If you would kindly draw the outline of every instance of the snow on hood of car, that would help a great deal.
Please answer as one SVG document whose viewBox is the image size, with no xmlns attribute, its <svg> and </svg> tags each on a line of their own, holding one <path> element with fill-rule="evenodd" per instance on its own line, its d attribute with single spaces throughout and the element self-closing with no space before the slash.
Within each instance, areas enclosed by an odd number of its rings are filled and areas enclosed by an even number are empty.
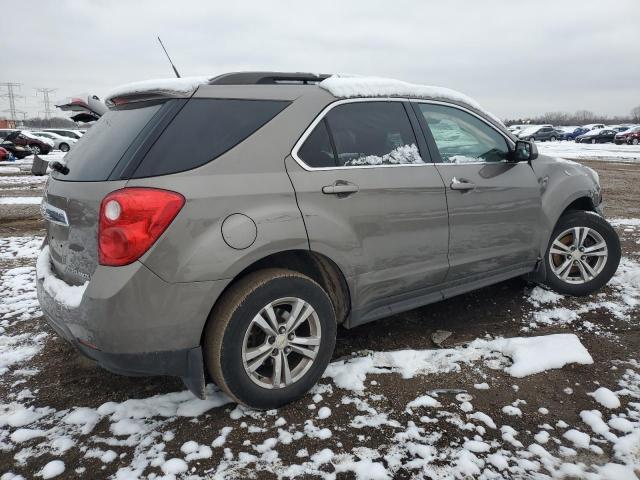
<svg viewBox="0 0 640 480">
<path fill-rule="evenodd" d="M 114 98 L 132 95 L 143 94 L 153 94 L 180 95 L 189 94 L 195 91 L 199 85 L 206 83 L 210 77 L 200 76 L 195 76 L 191 77 L 175 78 L 154 79 L 129 83 L 117 87 L 111 90 L 105 97 L 105 101 L 108 105 Z"/>
<path fill-rule="evenodd" d="M 594 129 L 589 131 L 582 135 L 580 135 L 584 137 L 597 136 L 601 131 L 606 130 L 603 128 L 598 128 L 600 129 Z"/>
<path fill-rule="evenodd" d="M 488 115 L 499 124 L 504 125 L 501 120 L 483 108 L 473 99 L 462 93 L 448 88 L 414 84 L 399 80 L 380 77 L 373 77 L 349 75 L 334 75 L 317 84 L 322 88 L 326 90 L 336 97 L 341 98 L 368 97 L 403 97 L 448 100 L 465 104 Z"/>
<path fill-rule="evenodd" d="M 24 130 L 20 132 L 26 137 L 34 140 L 38 140 L 51 146 L 52 147 L 54 146 L 54 142 L 50 139 L 45 137 L 42 137 L 30 132 Z"/>
<path fill-rule="evenodd" d="M 541 127 L 539 126 L 532 126 L 523 129 L 518 132 L 518 136 L 520 137 L 524 137 L 528 135 L 536 133 Z"/>
</svg>

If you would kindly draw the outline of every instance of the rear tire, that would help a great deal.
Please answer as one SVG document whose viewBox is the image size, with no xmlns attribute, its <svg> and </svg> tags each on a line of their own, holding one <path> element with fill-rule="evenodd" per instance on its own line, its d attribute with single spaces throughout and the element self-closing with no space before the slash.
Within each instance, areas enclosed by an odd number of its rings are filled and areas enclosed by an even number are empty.
<svg viewBox="0 0 640 480">
<path fill-rule="evenodd" d="M 266 269 L 251 273 L 234 284 L 220 299 L 210 314 L 203 336 L 203 346 L 206 368 L 216 384 L 232 398 L 241 403 L 257 409 L 272 409 L 297 400 L 313 387 L 326 369 L 334 350 L 336 333 L 336 318 L 330 298 L 320 285 L 308 277 L 297 272 L 283 269 Z M 296 327 L 294 318 L 303 319 Z M 291 316 L 296 310 L 299 315 Z"/>
<path fill-rule="evenodd" d="M 635 138 L 631 140 L 631 144 L 634 145 L 638 145 L 639 141 L 637 138 Z"/>
<path fill-rule="evenodd" d="M 555 136 L 551 136 L 549 140 L 553 142 L 557 141 L 556 140 L 556 137 Z"/>
<path fill-rule="evenodd" d="M 563 215 L 559 220 L 553 232 L 544 257 L 546 269 L 546 279 L 545 284 L 559 293 L 574 296 L 581 296 L 588 295 L 601 289 L 611 278 L 615 273 L 619 264 L 621 253 L 619 238 L 612 226 L 602 217 L 592 212 L 578 211 L 572 211 Z"/>
<path fill-rule="evenodd" d="M 59 146 L 60 150 L 63 152 L 68 152 L 70 148 L 68 144 L 66 143 L 61 143 Z"/>
</svg>

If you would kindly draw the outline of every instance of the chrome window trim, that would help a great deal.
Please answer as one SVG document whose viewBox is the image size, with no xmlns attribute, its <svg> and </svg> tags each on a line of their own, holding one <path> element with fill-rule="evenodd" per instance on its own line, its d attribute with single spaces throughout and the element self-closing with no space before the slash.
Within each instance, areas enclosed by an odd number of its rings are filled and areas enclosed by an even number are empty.
<svg viewBox="0 0 640 480">
<path fill-rule="evenodd" d="M 312 167 L 307 164 L 298 156 L 298 152 L 308 137 L 314 129 L 332 109 L 340 105 L 351 103 L 366 102 L 406 102 L 411 101 L 407 98 L 395 97 L 377 97 L 373 98 L 361 97 L 337 100 L 328 105 L 320 112 L 309 126 L 305 130 L 292 149 L 291 155 L 298 164 L 306 171 L 327 171 L 336 170 L 359 169 L 389 168 L 406 167 L 415 167 L 434 166 L 435 162 L 428 162 L 417 164 L 395 164 L 373 165 L 340 166 L 330 167 Z"/>
<path fill-rule="evenodd" d="M 415 99 L 400 97 L 358 97 L 338 100 L 329 104 L 320 112 L 309 126 L 305 130 L 294 146 L 291 152 L 292 157 L 305 171 L 328 171 L 333 170 L 356 169 L 388 168 L 393 167 L 402 167 L 445 166 L 480 165 L 488 164 L 508 163 L 510 162 L 489 162 L 485 161 L 460 163 L 440 162 L 427 162 L 420 164 L 398 164 L 376 165 L 345 166 L 325 167 L 312 167 L 305 163 L 298 155 L 299 150 L 313 130 L 324 118 L 331 110 L 337 106 L 350 103 L 365 102 L 387 102 L 392 101 L 399 102 L 422 103 L 440 105 L 458 109 L 467 113 L 475 117 L 501 135 L 506 141 L 509 147 L 515 148 L 515 142 L 503 132 L 472 110 L 456 104 L 442 101 L 425 99 Z"/>
<path fill-rule="evenodd" d="M 440 105 L 457 109 L 469 114 L 475 117 L 502 136 L 506 141 L 509 148 L 515 148 L 515 142 L 502 131 L 492 124 L 486 121 L 482 116 L 467 108 L 451 103 L 436 100 L 418 99 L 409 99 L 409 102 L 414 103 L 422 103 Z M 438 166 L 446 166 L 478 165 L 508 163 L 521 163 L 519 162 L 510 162 L 506 161 L 494 162 L 483 161 L 473 162 L 455 163 L 442 161 L 437 163 Z"/>
</svg>

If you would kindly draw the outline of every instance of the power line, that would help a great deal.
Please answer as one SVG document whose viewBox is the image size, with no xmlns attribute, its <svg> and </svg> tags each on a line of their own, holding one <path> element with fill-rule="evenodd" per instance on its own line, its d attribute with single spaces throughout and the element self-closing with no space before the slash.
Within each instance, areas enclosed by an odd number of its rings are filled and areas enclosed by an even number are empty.
<svg viewBox="0 0 640 480">
<path fill-rule="evenodd" d="M 24 96 L 16 94 L 15 90 L 19 88 L 22 84 L 13 82 L 5 82 L 0 84 L 7 89 L 7 93 L 0 95 L 0 97 L 9 98 L 9 109 L 2 110 L 10 113 L 10 118 L 13 122 L 17 122 L 17 113 L 20 112 L 16 109 L 15 100 L 18 98 L 24 98 Z"/>
<path fill-rule="evenodd" d="M 45 88 L 36 88 L 36 95 L 41 92 L 43 96 L 44 110 L 44 115 L 46 120 L 50 119 L 52 113 L 50 99 L 49 94 L 57 90 L 57 89 Z"/>
</svg>

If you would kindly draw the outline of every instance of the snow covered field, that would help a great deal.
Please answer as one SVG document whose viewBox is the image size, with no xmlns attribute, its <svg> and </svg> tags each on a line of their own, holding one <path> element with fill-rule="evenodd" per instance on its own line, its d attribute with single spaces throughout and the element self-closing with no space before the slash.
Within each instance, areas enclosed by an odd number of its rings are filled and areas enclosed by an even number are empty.
<svg viewBox="0 0 640 480">
<path fill-rule="evenodd" d="M 573 160 L 582 160 L 589 159 L 594 160 L 632 162 L 640 162 L 640 145 L 617 145 L 613 143 L 595 144 L 590 144 L 578 143 L 567 141 L 556 141 L 554 142 L 536 142 L 540 154 L 563 158 Z"/>
<path fill-rule="evenodd" d="M 0 232 L 0 479 L 39 478 L 274 478 L 279 477 L 384 479 L 399 478 L 455 479 L 562 478 L 637 480 L 634 470 L 640 471 L 640 307 L 640 218 L 618 218 L 613 222 L 623 239 L 624 258 L 616 275 L 604 292 L 580 299 L 569 298 L 514 280 L 346 332 L 339 331 L 335 358 L 320 383 L 301 401 L 278 410 L 259 412 L 235 404 L 210 384 L 206 401 L 197 399 L 173 379 L 131 379 L 110 374 L 81 359 L 45 325 L 35 295 L 35 263 L 43 233 L 30 223 Z M 6 182 L 0 176 L 0 198 L 24 196 L 5 189 L 33 187 L 28 175 Z M 35 177 L 36 190 L 42 186 L 41 177 Z"/>
</svg>

